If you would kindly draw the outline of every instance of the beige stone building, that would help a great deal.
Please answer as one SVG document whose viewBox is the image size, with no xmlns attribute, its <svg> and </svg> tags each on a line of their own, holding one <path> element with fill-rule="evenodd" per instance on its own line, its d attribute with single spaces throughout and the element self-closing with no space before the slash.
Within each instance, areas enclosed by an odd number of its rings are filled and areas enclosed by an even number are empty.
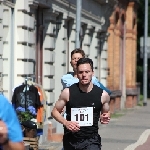
<svg viewBox="0 0 150 150">
<path fill-rule="evenodd" d="M 1 33 L 0 33 L 1 65 L 1 78 L 3 82 L 1 85 L 4 95 L 10 99 L 12 95 L 12 89 L 25 81 L 26 76 L 32 77 L 35 82 L 42 84 L 46 92 L 48 99 L 48 103 L 51 104 L 55 102 L 62 89 L 61 82 L 61 77 L 69 71 L 72 71 L 69 61 L 70 61 L 70 53 L 75 47 L 75 40 L 76 2 L 73 0 L 57 0 L 53 1 L 49 0 L 17 0 L 15 1 L 1 0 L 0 7 L 0 27 Z M 112 0 L 108 3 L 102 0 L 94 1 L 89 0 L 82 2 L 81 35 L 81 47 L 84 49 L 87 56 L 93 59 L 94 63 L 94 68 L 95 74 L 104 85 L 107 86 L 106 78 L 107 76 L 107 28 L 109 24 L 109 20 L 107 19 L 110 15 L 116 2 Z M 100 39 L 104 45 L 100 47 Z"/>
</svg>

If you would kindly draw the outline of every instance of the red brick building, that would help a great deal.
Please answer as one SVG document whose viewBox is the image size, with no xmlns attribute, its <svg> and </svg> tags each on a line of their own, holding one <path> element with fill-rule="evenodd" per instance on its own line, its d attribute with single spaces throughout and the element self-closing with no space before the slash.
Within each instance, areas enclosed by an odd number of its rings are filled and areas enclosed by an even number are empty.
<svg viewBox="0 0 150 150">
<path fill-rule="evenodd" d="M 111 34 L 108 38 L 108 71 L 107 84 L 108 88 L 112 90 L 113 92 L 111 98 L 111 111 L 112 113 L 117 110 L 121 108 L 131 108 L 135 106 L 137 102 L 137 98 L 136 75 L 136 62 L 137 40 L 137 5 L 138 7 L 137 1 L 120 0 L 109 19 L 110 19 L 110 25 L 107 31 Z"/>
</svg>

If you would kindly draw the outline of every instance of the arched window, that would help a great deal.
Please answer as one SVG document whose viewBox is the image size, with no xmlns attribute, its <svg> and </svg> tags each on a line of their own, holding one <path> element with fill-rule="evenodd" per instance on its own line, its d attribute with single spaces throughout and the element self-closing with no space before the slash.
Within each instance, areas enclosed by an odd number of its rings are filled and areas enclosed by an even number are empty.
<svg viewBox="0 0 150 150">
<path fill-rule="evenodd" d="M 121 19 L 121 26 L 120 24 L 121 30 L 121 34 L 123 38 L 124 35 L 124 30 L 125 18 L 124 14 L 122 14 Z"/>
<path fill-rule="evenodd" d="M 136 19 L 134 17 L 133 22 L 133 30 L 136 24 Z"/>
<path fill-rule="evenodd" d="M 119 18 L 119 12 L 116 12 L 115 21 L 117 25 Z"/>
</svg>

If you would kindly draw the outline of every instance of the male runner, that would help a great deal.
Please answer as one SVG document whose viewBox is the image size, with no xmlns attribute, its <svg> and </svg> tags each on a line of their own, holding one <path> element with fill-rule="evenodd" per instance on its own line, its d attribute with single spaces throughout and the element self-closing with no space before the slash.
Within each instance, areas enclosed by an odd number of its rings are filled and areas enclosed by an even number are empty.
<svg viewBox="0 0 150 150">
<path fill-rule="evenodd" d="M 0 95 L 0 150 L 2 149 L 5 150 L 23 150 L 25 149 L 23 141 L 23 137 L 21 127 L 19 123 L 18 119 L 14 110 L 10 102 L 2 95 Z"/>
<path fill-rule="evenodd" d="M 53 118 L 64 125 L 64 133 L 63 142 L 64 150 L 101 150 L 101 139 L 99 134 L 98 133 L 98 127 L 99 115 L 101 111 L 103 114 L 108 113 L 109 109 L 109 104 L 110 98 L 107 92 L 92 83 L 93 69 L 93 63 L 91 59 L 87 58 L 81 58 L 77 63 L 77 76 L 79 80 L 79 83 L 72 84 L 69 88 L 65 88 L 62 92 L 52 111 L 52 114 Z M 67 114 L 66 119 L 62 116 L 61 115 L 62 109 L 63 111 L 64 106 L 66 106 L 66 112 Z M 110 118 L 106 117 L 103 119 L 103 123 L 108 123 Z"/>
</svg>

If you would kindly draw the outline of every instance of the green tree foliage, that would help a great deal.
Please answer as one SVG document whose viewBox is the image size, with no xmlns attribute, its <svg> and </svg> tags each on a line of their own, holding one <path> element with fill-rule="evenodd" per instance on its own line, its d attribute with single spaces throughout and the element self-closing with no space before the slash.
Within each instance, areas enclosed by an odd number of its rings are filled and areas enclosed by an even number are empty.
<svg viewBox="0 0 150 150">
<path fill-rule="evenodd" d="M 144 29 L 145 13 L 145 0 L 139 0 L 139 4 L 137 14 L 137 33 L 138 31 L 137 39 L 138 37 L 137 46 L 137 53 L 138 51 L 137 58 L 137 82 L 140 82 L 141 84 L 141 88 L 143 84 L 142 85 L 143 81 L 143 59 L 140 58 L 140 37 L 144 37 Z M 150 25 L 149 27 L 150 23 L 150 0 L 148 3 L 148 25 L 149 23 L 148 28 L 148 36 L 150 36 Z M 150 58 L 148 61 L 148 69 L 150 72 Z M 150 82 L 150 78 L 148 73 L 148 83 Z"/>
<path fill-rule="evenodd" d="M 139 4 L 137 14 L 137 21 L 138 27 L 137 25 L 138 35 L 138 47 L 139 45 L 140 47 L 139 42 L 140 37 L 144 36 L 144 27 L 145 13 L 145 0 L 139 0 Z M 150 2 L 149 0 L 148 9 L 148 16 L 150 16 Z M 150 37 L 150 28 L 148 28 L 148 34 Z M 148 17 L 148 23 L 150 23 L 150 17 Z"/>
</svg>

